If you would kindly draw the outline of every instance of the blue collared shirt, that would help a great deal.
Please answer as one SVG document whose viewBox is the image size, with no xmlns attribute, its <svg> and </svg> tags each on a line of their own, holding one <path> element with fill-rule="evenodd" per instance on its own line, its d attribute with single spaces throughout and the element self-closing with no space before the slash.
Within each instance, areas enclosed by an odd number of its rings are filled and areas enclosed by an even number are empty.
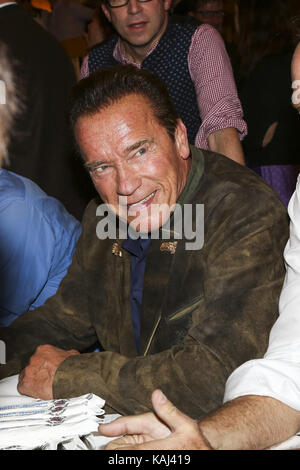
<svg viewBox="0 0 300 470">
<path fill-rule="evenodd" d="M 132 320 L 135 340 L 138 353 L 140 352 L 140 319 L 144 282 L 144 276 L 146 264 L 147 253 L 151 240 L 152 239 L 140 239 L 134 240 L 128 237 L 121 246 L 131 254 L 130 264 L 131 276 L 131 304 Z"/>
<path fill-rule="evenodd" d="M 7 326 L 28 309 L 32 310 L 41 305 L 50 297 L 54 295 L 71 262 L 77 240 L 81 232 L 81 225 L 74 217 L 70 215 L 59 201 L 46 195 L 36 184 L 26 178 L 5 170 L 0 170 L 0 326 Z"/>
</svg>

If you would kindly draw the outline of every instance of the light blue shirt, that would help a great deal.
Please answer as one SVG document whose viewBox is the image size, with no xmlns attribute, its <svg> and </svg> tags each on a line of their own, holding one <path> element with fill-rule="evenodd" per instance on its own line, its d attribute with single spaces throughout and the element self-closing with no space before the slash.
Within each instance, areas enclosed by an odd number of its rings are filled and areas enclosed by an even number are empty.
<svg viewBox="0 0 300 470">
<path fill-rule="evenodd" d="M 2 169 L 0 173 L 0 326 L 7 326 L 19 316 L 28 310 L 32 310 L 41 305 L 50 297 L 54 295 L 71 262 L 77 240 L 81 232 L 81 225 L 74 217 L 70 215 L 59 201 L 46 195 L 37 185 L 28 179 Z"/>
</svg>

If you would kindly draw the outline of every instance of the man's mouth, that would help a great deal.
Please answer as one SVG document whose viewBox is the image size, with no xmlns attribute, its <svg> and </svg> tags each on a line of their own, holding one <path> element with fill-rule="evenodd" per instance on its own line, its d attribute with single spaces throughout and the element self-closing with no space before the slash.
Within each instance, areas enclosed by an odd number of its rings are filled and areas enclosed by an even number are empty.
<svg viewBox="0 0 300 470">
<path fill-rule="evenodd" d="M 128 25 L 128 28 L 137 30 L 142 29 L 144 28 L 147 23 L 144 20 L 143 22 L 139 22 L 133 23 Z"/>
<path fill-rule="evenodd" d="M 129 209 L 140 205 L 145 204 L 150 201 L 152 200 L 156 193 L 156 190 L 154 191 L 143 199 L 137 202 L 130 204 L 128 204 L 128 207 Z"/>
</svg>

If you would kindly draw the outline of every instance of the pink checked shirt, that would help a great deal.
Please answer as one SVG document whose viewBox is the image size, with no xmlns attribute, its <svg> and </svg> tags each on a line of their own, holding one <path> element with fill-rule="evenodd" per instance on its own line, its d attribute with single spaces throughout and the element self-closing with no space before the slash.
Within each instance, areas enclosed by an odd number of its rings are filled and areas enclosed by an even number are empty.
<svg viewBox="0 0 300 470">
<path fill-rule="evenodd" d="M 209 25 L 203 24 L 198 27 L 193 36 L 190 46 L 188 57 L 188 65 L 191 77 L 195 87 L 199 111 L 202 122 L 195 139 L 195 145 L 205 149 L 209 149 L 208 142 L 209 135 L 219 130 L 227 128 L 236 128 L 242 141 L 247 133 L 247 126 L 243 118 L 243 110 L 238 95 L 231 65 L 225 46 L 223 39 L 216 29 Z M 115 47 L 113 55 L 116 60 L 121 63 L 131 63 L 140 68 L 140 64 L 129 62 L 121 53 L 120 38 Z M 88 55 L 83 62 L 81 72 L 81 77 L 84 78 L 89 75 L 88 64 Z M 156 48 L 157 42 L 148 53 L 148 55 Z"/>
</svg>

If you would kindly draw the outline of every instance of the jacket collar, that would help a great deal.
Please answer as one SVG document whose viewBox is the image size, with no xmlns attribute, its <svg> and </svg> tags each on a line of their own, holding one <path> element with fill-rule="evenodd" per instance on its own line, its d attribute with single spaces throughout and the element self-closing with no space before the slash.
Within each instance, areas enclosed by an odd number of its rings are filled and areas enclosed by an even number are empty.
<svg viewBox="0 0 300 470">
<path fill-rule="evenodd" d="M 202 150 L 193 146 L 190 146 L 191 150 L 192 165 L 189 172 L 185 186 L 177 201 L 178 204 L 183 205 L 188 203 L 192 201 L 194 196 L 199 189 L 204 171 L 204 156 Z"/>
</svg>

